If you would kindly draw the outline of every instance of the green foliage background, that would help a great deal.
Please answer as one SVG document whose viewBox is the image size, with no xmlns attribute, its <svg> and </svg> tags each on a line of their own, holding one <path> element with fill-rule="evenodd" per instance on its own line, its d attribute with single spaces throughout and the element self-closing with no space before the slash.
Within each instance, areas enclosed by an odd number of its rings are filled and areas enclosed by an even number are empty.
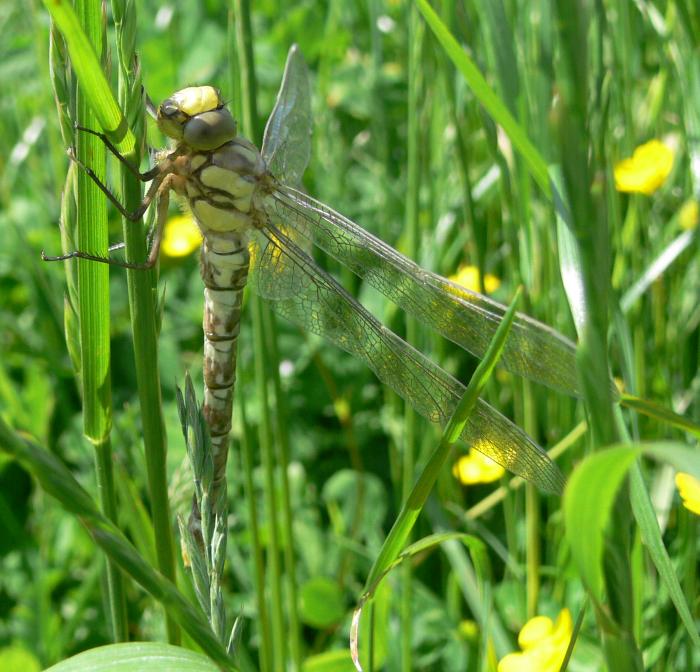
<svg viewBox="0 0 700 672">
<path fill-rule="evenodd" d="M 520 282 L 526 287 L 527 312 L 573 338 L 575 334 L 559 273 L 554 212 L 505 138 L 486 115 L 426 28 L 415 82 L 408 75 L 410 3 L 278 2 L 254 2 L 252 15 L 260 113 L 264 119 L 272 107 L 289 45 L 298 42 L 311 68 L 315 123 L 314 150 L 305 185 L 309 192 L 406 252 L 408 90 L 417 86 L 419 263 L 447 276 L 471 262 L 502 279 L 496 298 L 506 302 Z M 613 371 L 630 391 L 698 418 L 700 278 L 697 234 L 662 275 L 649 270 L 679 236 L 680 207 L 700 194 L 700 126 L 700 14 L 693 1 L 603 0 L 590 4 L 589 61 L 591 138 L 607 171 L 595 176 L 610 231 L 613 302 L 641 282 L 639 296 L 614 315 L 610 351 Z M 81 403 L 63 334 L 64 269 L 40 262 L 40 250 L 60 251 L 58 217 L 67 164 L 49 81 L 47 12 L 36 2 L 0 2 L 0 343 L 0 413 L 63 460 L 89 492 L 95 491 L 92 451 L 82 436 Z M 350 614 L 402 498 L 401 464 L 405 433 L 403 405 L 350 357 L 280 321 L 276 321 L 291 459 L 289 466 L 305 657 L 346 647 Z M 445 529 L 468 530 L 488 544 L 495 609 L 487 647 L 460 625 L 479 611 L 468 554 L 461 547 L 414 558 L 411 670 L 482 670 L 515 646 L 515 634 L 530 615 L 581 609 L 585 593 L 564 539 L 560 500 L 518 491 L 473 521 L 465 516 L 493 487 L 460 488 L 447 468 L 418 524 L 417 536 Z M 77 521 L 40 490 L 18 464 L 0 454 L 0 646 L 29 651 L 38 669 L 110 640 L 101 587 L 103 559 Z M 551 2 L 473 0 L 441 6 L 441 15 L 548 162 L 559 162 L 561 151 L 552 103 L 559 91 L 577 87 L 575 79 L 564 79 Z M 237 108 L 230 5 L 222 0 L 162 4 L 138 2 L 137 45 L 145 88 L 155 102 L 187 84 L 215 83 Z M 160 283 L 167 288 L 159 351 L 169 452 L 170 500 L 176 512 L 188 511 L 192 488 L 174 401 L 187 369 L 201 379 L 201 285 L 196 258 L 162 262 Z M 121 525 L 147 559 L 153 557 L 124 273 L 111 271 L 113 443 Z M 700 661 L 637 538 L 632 559 L 637 637 L 649 670 L 693 669 Z M 487 399 L 549 448 L 584 418 L 581 405 L 500 372 L 488 387 Z M 243 639 L 255 660 L 257 629 L 240 458 L 235 445 L 231 459 L 228 612 L 247 618 Z M 664 539 L 696 618 L 696 523 L 678 504 L 668 468 L 647 466 L 644 476 L 661 516 Z M 677 149 L 674 169 L 666 184 L 651 197 L 621 195 L 612 189 L 612 165 L 650 137 L 664 138 Z M 132 639 L 164 639 L 164 624 L 155 603 L 131 583 L 127 589 Z M 401 313 L 329 259 L 318 258 L 382 320 L 400 333 L 406 331 Z M 254 428 L 262 412 L 253 379 L 253 341 L 247 321 L 240 342 L 238 390 L 246 396 L 249 426 Z M 463 381 L 477 363 L 451 344 L 419 330 L 414 342 Z M 570 669 L 601 669 L 603 654 L 595 622 L 586 616 Z M 631 414 L 626 418 L 632 437 L 684 439 L 680 432 Z M 436 428 L 417 421 L 418 463 L 440 439 Z M 387 669 L 400 669 L 397 636 L 378 643 Z M 586 440 L 569 448 L 558 463 L 567 475 L 586 452 Z M 398 629 L 398 596 L 382 614 Z M 112 238 L 120 238 L 120 221 L 111 210 Z M 149 143 L 159 148 L 163 140 L 149 126 Z"/>
</svg>

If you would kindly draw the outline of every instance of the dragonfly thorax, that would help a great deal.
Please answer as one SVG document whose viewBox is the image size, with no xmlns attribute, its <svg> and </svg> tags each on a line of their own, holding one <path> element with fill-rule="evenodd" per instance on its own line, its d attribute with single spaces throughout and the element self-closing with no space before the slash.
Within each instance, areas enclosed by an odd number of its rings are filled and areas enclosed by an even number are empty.
<svg viewBox="0 0 700 672">
<path fill-rule="evenodd" d="M 177 172 L 182 182 L 176 189 L 185 197 L 204 235 L 227 233 L 242 233 L 254 227 L 256 202 L 259 190 L 266 180 L 267 170 L 260 154 L 253 144 L 239 136 L 214 150 L 190 152 L 177 158 Z"/>
<path fill-rule="evenodd" d="M 234 139 L 237 133 L 236 122 L 225 105 L 217 88 L 208 86 L 182 88 L 162 102 L 157 111 L 157 120 L 159 127 L 165 134 L 195 150 L 213 150 Z"/>
</svg>

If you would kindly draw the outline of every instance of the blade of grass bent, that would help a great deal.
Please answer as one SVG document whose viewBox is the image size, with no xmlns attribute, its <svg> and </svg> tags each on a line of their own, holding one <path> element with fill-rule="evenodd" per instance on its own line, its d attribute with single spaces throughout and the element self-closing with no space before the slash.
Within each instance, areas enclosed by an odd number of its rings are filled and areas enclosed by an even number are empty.
<svg viewBox="0 0 700 672">
<path fill-rule="evenodd" d="M 73 67 L 88 105 L 93 111 L 100 125 L 120 151 L 127 154 L 133 151 L 135 144 L 134 137 L 104 75 L 100 62 L 90 41 L 81 27 L 79 20 L 70 3 L 59 0 L 44 0 L 44 4 L 64 37 Z"/>
<path fill-rule="evenodd" d="M 464 394 L 446 427 L 441 440 L 424 467 L 386 539 L 371 569 L 365 584 L 365 589 L 372 585 L 378 577 L 400 553 L 410 532 L 428 497 L 440 471 L 465 425 L 502 352 L 515 315 L 515 311 L 521 292 L 519 288 L 496 332 L 490 346 L 471 379 Z"/>
<path fill-rule="evenodd" d="M 440 442 L 428 460 L 409 494 L 382 547 L 369 573 L 358 609 L 356 611 L 351 632 L 351 649 L 356 652 L 358 648 L 357 635 L 359 631 L 359 615 L 361 606 L 367 598 L 368 594 L 397 559 L 402 550 L 419 515 L 422 510 L 442 468 L 471 414 L 502 353 L 515 316 L 518 303 L 522 289 L 518 288 L 514 298 L 504 316 L 485 355 L 473 375 L 457 407 L 445 429 Z M 356 669 L 360 669 L 359 659 L 355 656 Z"/>
</svg>

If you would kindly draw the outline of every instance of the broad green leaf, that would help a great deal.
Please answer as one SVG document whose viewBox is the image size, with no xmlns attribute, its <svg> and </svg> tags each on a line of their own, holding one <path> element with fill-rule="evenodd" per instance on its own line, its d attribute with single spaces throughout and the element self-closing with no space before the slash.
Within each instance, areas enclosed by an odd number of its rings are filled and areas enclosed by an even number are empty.
<svg viewBox="0 0 700 672">
<path fill-rule="evenodd" d="M 669 463 L 678 470 L 700 477 L 700 457 L 697 452 L 681 444 L 668 442 L 643 445 L 616 445 L 586 458 L 576 469 L 570 478 L 564 496 L 564 516 L 566 533 L 574 559 L 594 598 L 600 602 L 603 598 L 603 570 L 602 566 L 604 535 L 616 497 L 628 471 L 641 454 Z M 633 474 L 632 482 L 633 488 L 632 504 L 643 538 L 671 594 L 682 617 L 687 607 L 680 589 L 667 561 L 656 522 L 648 502 L 644 502 L 643 485 L 637 475 Z"/>
<path fill-rule="evenodd" d="M 142 672 L 146 671 L 151 672 L 218 672 L 219 668 L 208 658 L 200 653 L 163 643 L 153 642 L 131 642 L 111 645 L 95 648 L 76 655 L 49 668 L 46 672 Z"/>
</svg>

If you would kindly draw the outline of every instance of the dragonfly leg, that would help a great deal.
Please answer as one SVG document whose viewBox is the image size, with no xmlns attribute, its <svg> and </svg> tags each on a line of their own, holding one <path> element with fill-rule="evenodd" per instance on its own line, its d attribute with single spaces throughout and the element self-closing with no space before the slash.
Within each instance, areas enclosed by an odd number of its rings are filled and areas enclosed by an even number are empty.
<svg viewBox="0 0 700 672">
<path fill-rule="evenodd" d="M 125 218 L 131 221 L 136 221 L 141 218 L 157 193 L 167 173 L 159 170 L 156 174 L 148 191 L 138 208 L 132 212 L 128 211 L 94 172 L 94 171 L 80 160 L 71 147 L 68 151 L 69 158 L 75 162 L 99 188 Z"/>
<path fill-rule="evenodd" d="M 151 241 L 148 257 L 145 262 L 128 262 L 92 254 L 78 250 L 56 256 L 48 256 L 42 249 L 41 258 L 45 261 L 62 261 L 75 258 L 84 259 L 134 270 L 147 270 L 154 266 L 158 258 L 165 223 L 167 219 L 169 200 L 169 194 L 174 176 L 173 174 L 166 174 L 159 184 L 153 184 L 147 195 L 149 204 L 157 194 L 158 198 L 157 217 L 153 235 L 149 237 Z M 108 247 L 109 252 L 126 247 L 125 243 L 121 242 Z"/>
<path fill-rule="evenodd" d="M 157 175 L 159 171 L 158 165 L 145 172 L 141 173 L 136 166 L 135 166 L 124 157 L 104 133 L 76 124 L 75 129 L 95 136 L 101 140 L 112 154 L 136 177 L 140 180 L 145 182 L 154 179 Z"/>
<path fill-rule="evenodd" d="M 148 257 L 145 263 L 147 268 L 154 266 L 158 258 L 164 227 L 167 220 L 171 183 L 174 178 L 174 174 L 169 174 L 164 179 L 159 189 L 159 196 L 157 204 L 156 222 L 150 246 Z"/>
<path fill-rule="evenodd" d="M 152 267 L 154 262 L 150 264 L 150 254 L 148 261 L 141 263 L 132 263 L 107 257 L 103 257 L 80 251 L 73 251 L 62 255 L 54 256 L 48 256 L 42 249 L 41 256 L 42 260 L 47 262 L 62 261 L 76 258 L 83 259 L 116 266 L 123 268 L 139 270 L 145 270 Z M 123 242 L 115 246 L 109 247 L 110 251 L 116 247 L 123 247 Z"/>
</svg>

